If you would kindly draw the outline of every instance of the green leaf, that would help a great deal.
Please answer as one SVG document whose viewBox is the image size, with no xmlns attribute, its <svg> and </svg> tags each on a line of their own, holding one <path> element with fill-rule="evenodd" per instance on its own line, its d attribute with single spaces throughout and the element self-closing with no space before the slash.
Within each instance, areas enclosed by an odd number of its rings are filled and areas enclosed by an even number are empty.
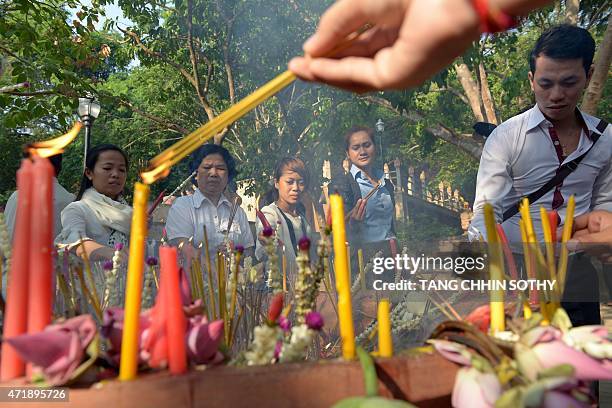
<svg viewBox="0 0 612 408">
<path fill-rule="evenodd" d="M 357 347 L 356 351 L 363 371 L 366 394 L 366 396 L 370 397 L 378 395 L 378 380 L 377 376 L 376 371 L 372 357 L 361 347 Z"/>
<path fill-rule="evenodd" d="M 505 392 L 499 397 L 495 403 L 495 408 L 516 408 L 525 406 L 524 401 L 524 391 L 523 387 L 515 387 Z"/>
<path fill-rule="evenodd" d="M 542 379 L 556 377 L 572 377 L 575 372 L 575 368 L 570 364 L 561 364 L 545 369 L 541 370 L 538 374 L 538 379 Z"/>
</svg>

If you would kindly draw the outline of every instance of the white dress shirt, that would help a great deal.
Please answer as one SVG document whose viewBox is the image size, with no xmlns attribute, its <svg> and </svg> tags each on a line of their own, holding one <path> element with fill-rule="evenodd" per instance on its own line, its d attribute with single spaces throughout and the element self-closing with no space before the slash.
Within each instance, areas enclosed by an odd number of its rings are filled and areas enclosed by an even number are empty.
<svg viewBox="0 0 612 408">
<path fill-rule="evenodd" d="M 169 211 L 166 223 L 166 233 L 169 240 L 180 238 L 188 239 L 193 237 L 193 245 L 197 246 L 203 241 L 204 225 L 206 227 L 210 256 L 214 259 L 217 247 L 224 243 L 225 234 L 229 221 L 232 204 L 223 194 L 216 206 L 197 189 L 194 194 L 177 198 L 173 203 Z M 240 207 L 238 207 L 229 232 L 229 240 L 235 244 L 241 245 L 246 249 L 254 246 L 254 240 L 245 211 Z"/>
<path fill-rule="evenodd" d="M 483 151 L 478 172 L 474 208 L 474 217 L 470 229 L 470 236 L 473 240 L 479 231 L 486 238 L 483 210 L 484 205 L 488 202 L 493 205 L 497 222 L 501 222 L 504 211 L 517 203 L 521 198 L 537 190 L 554 176 L 559 166 L 575 159 L 587 151 L 593 143 L 591 136 L 594 132 L 601 135 L 593 148 L 570 175 L 563 182 L 559 189 L 564 201 L 557 210 L 560 217 L 560 228 L 565 223 L 567 201 L 573 193 L 576 202 L 575 216 L 597 209 L 612 211 L 612 132 L 609 125 L 602 135 L 596 128 L 600 120 L 580 111 L 589 134 L 581 133 L 578 147 L 560 163 L 549 130 L 552 125 L 544 116 L 537 106 L 500 124 L 487 139 Z M 540 216 L 540 207 L 544 206 L 547 211 L 551 211 L 555 187 L 530 206 L 530 213 L 538 239 L 543 240 Z M 509 242 L 521 242 L 521 236 L 518 222 L 521 215 L 517 214 L 502 224 Z"/>
<path fill-rule="evenodd" d="M 54 186 L 53 196 L 54 206 L 54 237 L 62 230 L 61 220 L 61 212 L 67 205 L 74 201 L 75 196 L 67 191 L 64 187 L 59 184 L 58 180 L 54 176 L 53 180 Z M 16 218 L 18 192 L 16 191 L 11 194 L 8 200 L 4 212 L 10 239 L 12 241 Z"/>
</svg>

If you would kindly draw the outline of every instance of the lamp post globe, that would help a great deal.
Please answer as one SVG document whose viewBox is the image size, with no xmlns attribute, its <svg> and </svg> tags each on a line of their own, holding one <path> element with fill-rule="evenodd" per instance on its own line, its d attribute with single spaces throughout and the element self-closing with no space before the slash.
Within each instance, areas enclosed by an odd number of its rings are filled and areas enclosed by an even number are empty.
<svg viewBox="0 0 612 408">
<path fill-rule="evenodd" d="M 383 141 L 382 137 L 385 129 L 385 124 L 381 118 L 379 118 L 376 123 L 375 126 L 377 132 L 379 136 L 379 142 L 380 156 L 384 166 L 385 161 L 384 158 Z"/>
<path fill-rule="evenodd" d="M 99 102 L 92 97 L 81 97 L 79 100 L 78 110 L 77 111 L 79 116 L 85 127 L 84 154 L 83 159 L 84 169 L 87 158 L 87 153 L 91 144 L 91 129 L 94 121 L 99 115 L 101 108 Z"/>
</svg>

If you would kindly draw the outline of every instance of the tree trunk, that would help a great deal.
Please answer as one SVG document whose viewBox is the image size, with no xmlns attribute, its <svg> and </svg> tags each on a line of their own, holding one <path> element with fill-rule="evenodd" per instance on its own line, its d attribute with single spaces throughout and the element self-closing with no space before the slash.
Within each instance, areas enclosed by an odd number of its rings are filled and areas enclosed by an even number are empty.
<svg viewBox="0 0 612 408">
<path fill-rule="evenodd" d="M 599 102 L 602 96 L 603 90 L 607 79 L 612 58 L 612 31 L 611 27 L 612 19 L 612 14 L 608 20 L 608 25 L 602 42 L 595 59 L 593 73 L 588 87 L 582 101 L 581 109 L 585 112 L 592 115 L 596 115 Z"/>
<path fill-rule="evenodd" d="M 566 13 L 565 18 L 565 22 L 568 24 L 577 25 L 579 8 L 580 4 L 580 0 L 565 0 L 565 9 Z"/>
<path fill-rule="evenodd" d="M 486 115 L 487 121 L 497 125 L 499 122 L 497 118 L 495 106 L 489 87 L 488 82 L 487 74 L 483 63 L 481 62 L 479 65 L 479 72 L 481 91 L 481 95 L 484 108 Z"/>
<path fill-rule="evenodd" d="M 465 63 L 461 62 L 455 65 L 456 72 L 461 84 L 468 99 L 470 106 L 477 121 L 484 121 L 484 116 L 481 109 L 481 105 L 480 92 L 470 70 Z"/>
</svg>

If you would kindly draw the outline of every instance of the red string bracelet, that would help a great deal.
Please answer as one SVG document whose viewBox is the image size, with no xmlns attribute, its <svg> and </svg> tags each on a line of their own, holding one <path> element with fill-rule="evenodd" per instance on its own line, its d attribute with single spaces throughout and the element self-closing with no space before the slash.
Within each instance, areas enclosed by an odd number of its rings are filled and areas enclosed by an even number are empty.
<svg viewBox="0 0 612 408">
<path fill-rule="evenodd" d="M 480 31 L 483 33 L 494 33 L 508 30 L 516 25 L 516 18 L 503 11 L 496 7 L 490 7 L 489 0 L 472 0 L 472 3 L 479 17 L 480 23 Z"/>
</svg>

